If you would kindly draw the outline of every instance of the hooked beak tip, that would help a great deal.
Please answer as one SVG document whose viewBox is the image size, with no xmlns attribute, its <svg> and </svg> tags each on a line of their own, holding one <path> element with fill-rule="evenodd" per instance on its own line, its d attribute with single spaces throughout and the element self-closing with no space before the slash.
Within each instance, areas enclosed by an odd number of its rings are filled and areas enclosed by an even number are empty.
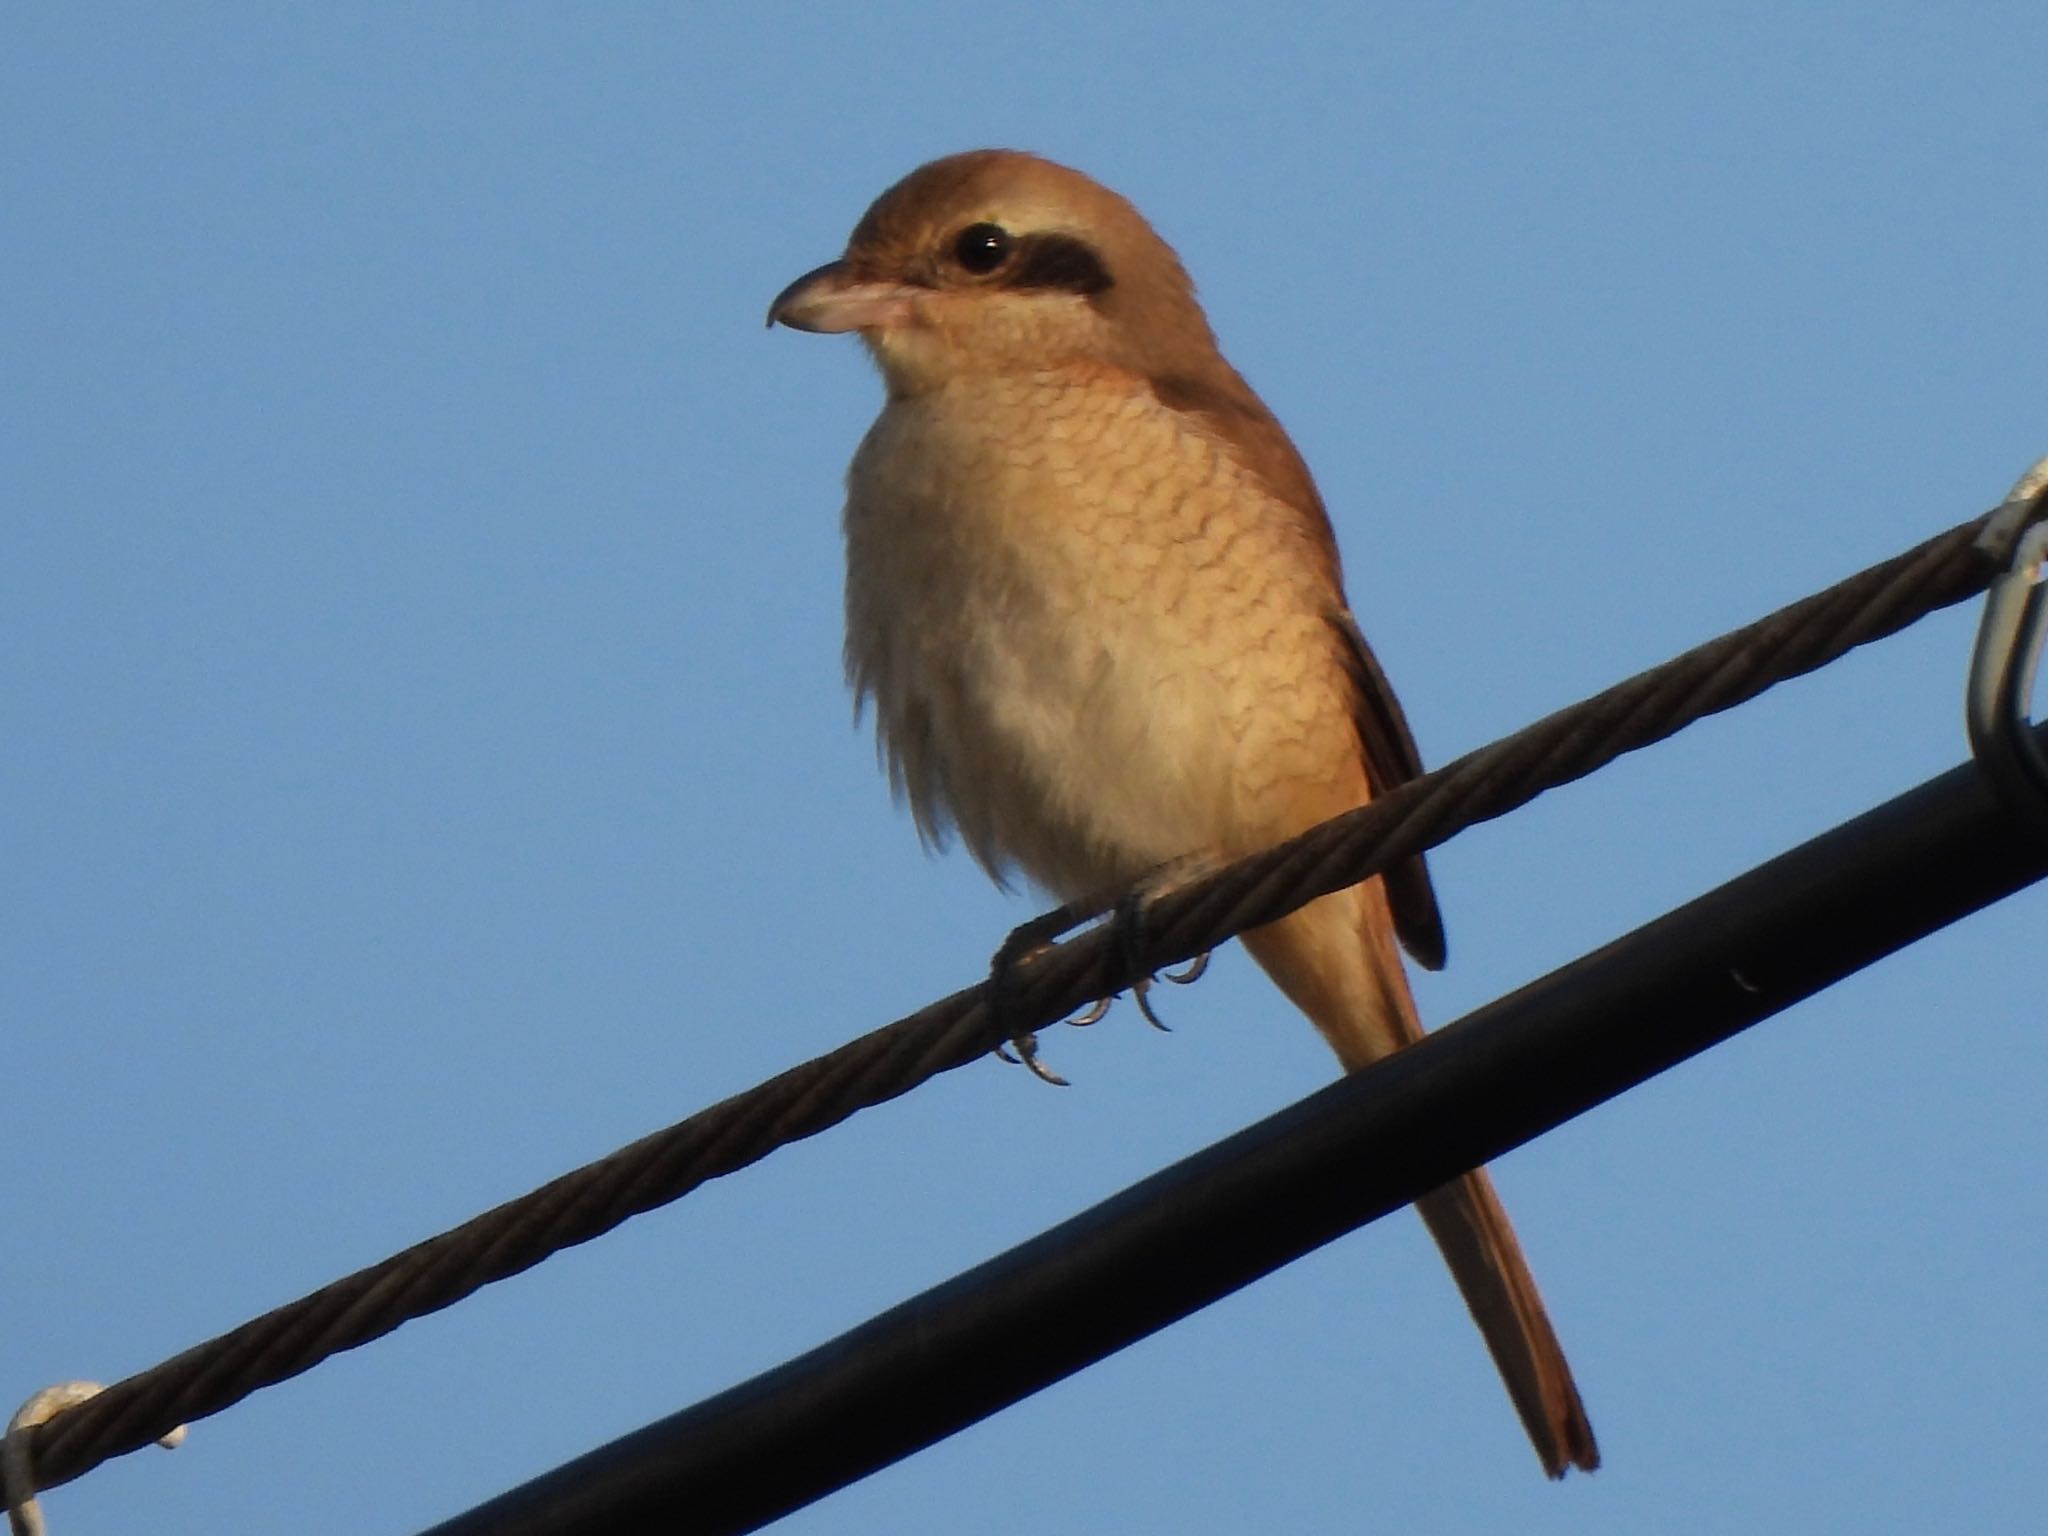
<svg viewBox="0 0 2048 1536">
<path fill-rule="evenodd" d="M 767 310 L 766 325 L 771 328 L 778 323 L 800 330 L 822 329 L 816 322 L 830 313 L 833 298 L 845 284 L 845 268 L 843 262 L 833 261 L 811 270 L 790 283 L 775 298 Z"/>
<path fill-rule="evenodd" d="M 842 260 L 827 263 L 796 279 L 777 296 L 768 309 L 767 322 L 771 327 L 778 322 L 794 329 L 819 333 L 885 330 L 906 322 L 919 290 L 913 285 L 858 273 Z"/>
</svg>

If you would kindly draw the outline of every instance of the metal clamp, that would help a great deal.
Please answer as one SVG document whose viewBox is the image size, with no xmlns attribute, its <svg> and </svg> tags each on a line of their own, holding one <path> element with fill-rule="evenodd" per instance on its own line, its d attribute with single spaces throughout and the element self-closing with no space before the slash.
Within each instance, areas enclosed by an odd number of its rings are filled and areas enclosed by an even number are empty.
<svg viewBox="0 0 2048 1536">
<path fill-rule="evenodd" d="M 1979 545 L 1995 549 L 2011 546 L 2007 567 L 1990 584 L 1973 653 L 1966 693 L 1966 715 L 1971 751 L 2006 804 L 2048 833 L 2048 761 L 2029 718 L 2035 676 L 2048 635 L 2048 583 L 2043 580 L 2042 565 L 2048 554 L 2048 480 L 2048 458 L 2033 466 L 1987 523 Z"/>
</svg>

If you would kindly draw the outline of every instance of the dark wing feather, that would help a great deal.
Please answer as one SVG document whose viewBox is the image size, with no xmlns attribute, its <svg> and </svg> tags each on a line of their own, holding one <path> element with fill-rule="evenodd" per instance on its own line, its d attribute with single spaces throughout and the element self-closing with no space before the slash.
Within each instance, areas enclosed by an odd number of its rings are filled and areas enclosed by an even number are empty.
<svg viewBox="0 0 2048 1536">
<path fill-rule="evenodd" d="M 1348 609 L 1332 617 L 1331 623 L 1342 639 L 1356 690 L 1355 721 L 1372 787 L 1377 796 L 1422 774 L 1420 756 L 1403 711 L 1385 675 Z M 1416 962 L 1428 970 L 1442 969 L 1447 959 L 1447 945 L 1443 923 L 1424 858 L 1419 854 L 1387 870 L 1384 878 L 1397 936 Z"/>
</svg>

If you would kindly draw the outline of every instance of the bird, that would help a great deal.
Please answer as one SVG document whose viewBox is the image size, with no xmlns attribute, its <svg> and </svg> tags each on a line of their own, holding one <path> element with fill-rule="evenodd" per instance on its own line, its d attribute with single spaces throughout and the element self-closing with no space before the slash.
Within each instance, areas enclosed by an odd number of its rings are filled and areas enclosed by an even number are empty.
<svg viewBox="0 0 2048 1536">
<path fill-rule="evenodd" d="M 772 302 L 767 321 L 805 332 L 857 333 L 880 372 L 886 400 L 848 467 L 845 509 L 845 670 L 858 708 L 871 708 L 889 779 L 930 846 L 956 836 L 1000 885 L 1020 875 L 1061 902 L 1076 903 L 1261 850 L 1419 775 L 1422 764 L 1407 721 L 1347 602 L 1333 527 L 1306 463 L 1277 419 L 1223 355 L 1181 259 L 1128 200 L 1080 171 L 1024 151 L 985 148 L 933 159 L 888 187 L 859 219 L 841 255 L 794 280 Z M 1446 960 L 1443 918 L 1419 856 L 1242 936 L 1254 959 L 1354 1072 L 1424 1033 L 1399 951 L 1434 969 Z M 1417 1200 L 1549 1477 L 1599 1465 L 1596 1441 L 1564 1353 L 1489 1174 L 1481 1167 Z"/>
</svg>

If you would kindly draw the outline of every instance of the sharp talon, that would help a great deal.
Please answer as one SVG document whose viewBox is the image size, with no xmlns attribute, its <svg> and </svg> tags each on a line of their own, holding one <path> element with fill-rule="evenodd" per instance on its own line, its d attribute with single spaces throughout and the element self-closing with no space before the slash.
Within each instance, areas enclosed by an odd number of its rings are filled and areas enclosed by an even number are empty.
<svg viewBox="0 0 2048 1536">
<path fill-rule="evenodd" d="M 1110 996 L 1098 1000 L 1082 1011 L 1064 1021 L 1068 1025 L 1076 1027 L 1088 1027 L 1100 1022 L 1109 1012 L 1113 1000 Z"/>
<path fill-rule="evenodd" d="M 1164 979 L 1177 985 L 1189 985 L 1201 979 L 1209 965 L 1211 955 L 1210 951 L 1204 951 L 1188 962 L 1184 969 L 1177 971 L 1167 971 L 1163 973 Z"/>
<path fill-rule="evenodd" d="M 1039 1080 L 1053 1086 L 1065 1087 L 1070 1085 L 1067 1080 L 1038 1060 L 1036 1035 L 1027 1033 L 1016 1038 L 1014 1042 L 1021 1061 Z"/>
<path fill-rule="evenodd" d="M 993 1054 L 1003 1062 L 1014 1065 L 1019 1063 L 1019 1058 L 1011 1054 L 1007 1044 L 998 1044 L 993 1050 Z"/>
<path fill-rule="evenodd" d="M 1151 1006 L 1148 994 L 1154 982 L 1150 977 L 1133 983 L 1131 989 L 1132 997 L 1142 1016 L 1149 1025 L 1163 1032 L 1172 1032 L 1170 1027 L 1159 1018 Z"/>
</svg>

